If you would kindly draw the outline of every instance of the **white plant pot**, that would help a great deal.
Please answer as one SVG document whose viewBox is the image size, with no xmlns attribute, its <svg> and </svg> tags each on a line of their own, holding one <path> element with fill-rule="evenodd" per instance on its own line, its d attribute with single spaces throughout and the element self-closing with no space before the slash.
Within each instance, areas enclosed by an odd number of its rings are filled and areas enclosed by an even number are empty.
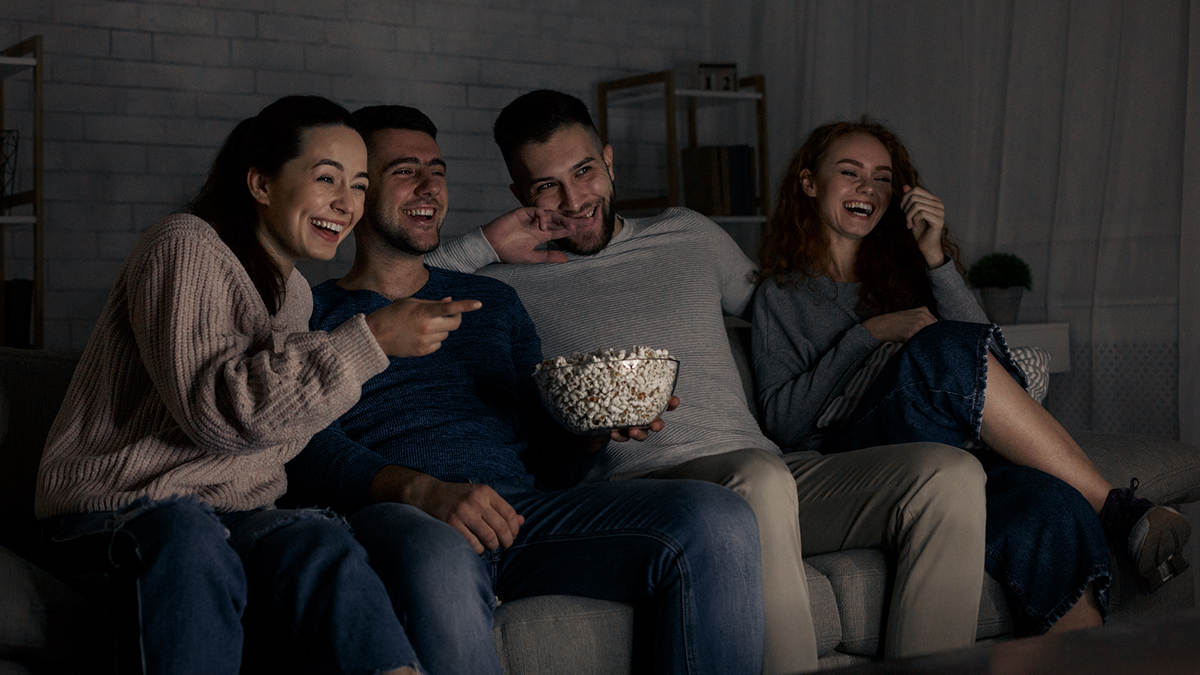
<svg viewBox="0 0 1200 675">
<path fill-rule="evenodd" d="M 1024 288 L 1020 286 L 1001 288 L 988 287 L 980 289 L 985 314 L 992 323 L 1003 325 L 1008 325 L 1016 323 Z"/>
</svg>

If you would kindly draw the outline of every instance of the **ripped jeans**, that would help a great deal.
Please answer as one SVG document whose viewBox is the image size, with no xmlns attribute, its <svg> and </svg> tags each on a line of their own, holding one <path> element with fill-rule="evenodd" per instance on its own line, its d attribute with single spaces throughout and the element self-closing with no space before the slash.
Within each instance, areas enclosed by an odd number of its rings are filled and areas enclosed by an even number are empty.
<svg viewBox="0 0 1200 675">
<path fill-rule="evenodd" d="M 1022 388 L 1026 385 L 1025 376 L 1012 359 L 998 326 L 941 320 L 920 330 L 888 362 L 857 405 L 841 444 L 823 452 L 835 452 L 896 443 L 931 441 L 966 449 L 979 459 L 987 476 L 985 568 L 1006 590 L 1016 635 L 1042 635 L 1080 599 L 1090 584 L 1103 616 L 1107 616 L 1108 591 L 1111 581 L 1108 545 L 1100 520 L 1090 504 L 1075 488 L 1056 477 L 1032 468 L 1015 465 L 982 444 L 980 434 L 987 379 L 987 356 L 989 351 Z"/>
<path fill-rule="evenodd" d="M 186 673 L 293 672 L 370 674 L 405 666 L 420 667 L 391 606 L 384 586 L 369 566 L 364 549 L 356 543 L 344 521 L 319 510 L 262 510 L 215 514 L 209 505 L 188 497 L 157 501 L 142 498 L 119 511 L 54 517 L 43 523 L 43 563 L 103 608 L 113 633 L 114 673 Z"/>
</svg>

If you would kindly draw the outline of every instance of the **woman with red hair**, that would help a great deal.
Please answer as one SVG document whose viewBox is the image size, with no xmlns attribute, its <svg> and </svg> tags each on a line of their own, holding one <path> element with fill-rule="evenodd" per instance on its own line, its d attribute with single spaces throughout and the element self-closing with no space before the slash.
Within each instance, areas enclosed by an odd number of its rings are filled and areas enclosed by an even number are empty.
<svg viewBox="0 0 1200 675">
<path fill-rule="evenodd" d="M 964 284 L 956 246 L 947 234 L 943 202 L 925 189 L 904 145 L 885 126 L 865 118 L 858 122 L 838 122 L 816 128 L 789 164 L 761 251 L 760 287 L 754 305 L 753 348 L 758 391 L 766 431 L 783 447 L 826 453 L 916 441 L 939 442 L 972 451 L 988 474 L 986 569 L 1008 590 L 1015 629 L 1025 635 L 1102 624 L 1110 577 L 1106 532 L 1125 550 L 1154 588 L 1187 567 L 1180 555 L 1191 529 L 1176 511 L 1134 497 L 1133 488 L 1113 489 L 1059 423 L 1024 391 L 1025 377 L 1013 361 L 998 327 L 990 324 Z"/>
</svg>

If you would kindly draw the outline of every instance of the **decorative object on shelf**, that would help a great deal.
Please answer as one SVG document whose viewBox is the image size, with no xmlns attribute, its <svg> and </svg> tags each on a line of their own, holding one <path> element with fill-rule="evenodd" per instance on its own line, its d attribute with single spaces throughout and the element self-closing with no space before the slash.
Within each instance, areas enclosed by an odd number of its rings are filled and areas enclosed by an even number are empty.
<svg viewBox="0 0 1200 675">
<path fill-rule="evenodd" d="M 686 109 L 686 148 L 699 148 L 701 144 L 697 118 L 698 102 L 705 107 L 755 104 L 755 121 L 753 154 L 734 158 L 735 163 L 745 158 L 752 162 L 751 173 L 756 174 L 746 184 L 731 192 L 729 210 L 733 214 L 712 216 L 720 223 L 751 224 L 761 227 L 770 205 L 766 187 L 770 185 L 768 172 L 766 95 L 764 75 L 754 75 L 738 79 L 732 90 L 703 89 L 700 81 L 692 89 L 676 87 L 676 72 L 668 70 L 601 82 L 597 86 L 597 128 L 605 144 L 615 143 L 609 132 L 610 109 L 619 109 L 654 101 L 661 101 L 663 110 L 666 179 L 665 194 L 617 200 L 615 207 L 618 212 L 648 214 L 685 203 L 681 167 L 680 140 L 677 135 L 677 110 Z M 713 174 L 708 172 L 694 183 L 711 189 Z M 737 214 L 747 210 L 740 193 L 748 186 L 751 191 L 748 213 Z M 733 67 L 736 75 L 736 64 L 698 64 L 708 66 Z M 711 157 L 705 161 L 712 166 Z"/>
<path fill-rule="evenodd" d="M 755 211 L 755 183 L 754 148 L 748 145 L 709 146 L 687 147 L 682 150 L 682 165 L 684 196 L 684 205 L 707 216 L 752 216 Z"/>
<path fill-rule="evenodd" d="M 6 214 L 11 205 L 10 196 L 16 194 L 16 184 L 19 130 L 14 129 L 0 131 L 0 215 Z"/>
<path fill-rule="evenodd" d="M 694 69 L 695 88 L 703 90 L 728 91 L 737 91 L 738 87 L 737 67 L 736 63 L 698 63 Z"/>
<path fill-rule="evenodd" d="M 1020 258 L 1014 254 L 996 252 L 983 256 L 970 267 L 967 277 L 969 285 L 980 290 L 984 312 L 994 324 L 1015 324 L 1023 292 L 1031 289 L 1032 280 L 1029 266 Z"/>
</svg>

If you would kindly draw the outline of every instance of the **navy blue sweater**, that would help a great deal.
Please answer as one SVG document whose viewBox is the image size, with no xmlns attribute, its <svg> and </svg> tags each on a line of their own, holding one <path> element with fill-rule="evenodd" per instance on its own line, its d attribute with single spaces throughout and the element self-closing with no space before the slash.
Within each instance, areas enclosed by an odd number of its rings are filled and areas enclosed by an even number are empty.
<svg viewBox="0 0 1200 675">
<path fill-rule="evenodd" d="M 363 385 L 360 401 L 328 428 L 315 436 L 303 452 L 287 465 L 290 503 L 324 504 L 348 512 L 366 505 L 370 481 L 378 470 L 389 464 L 404 466 L 445 481 L 483 483 L 508 482 L 533 483 L 533 478 L 521 459 L 532 429 L 544 434 L 554 423 L 541 406 L 532 376 L 534 367 L 541 359 L 540 339 L 516 292 L 507 284 L 485 277 L 429 267 L 430 279 L 414 298 L 436 300 L 446 297 L 481 300 L 483 308 L 463 314 L 461 325 L 430 355 L 408 358 L 389 357 L 389 368 Z M 370 290 L 343 290 L 332 280 L 313 288 L 314 309 L 310 323 L 312 330 L 330 330 L 358 313 L 368 314 L 390 303 L 387 298 Z"/>
</svg>

